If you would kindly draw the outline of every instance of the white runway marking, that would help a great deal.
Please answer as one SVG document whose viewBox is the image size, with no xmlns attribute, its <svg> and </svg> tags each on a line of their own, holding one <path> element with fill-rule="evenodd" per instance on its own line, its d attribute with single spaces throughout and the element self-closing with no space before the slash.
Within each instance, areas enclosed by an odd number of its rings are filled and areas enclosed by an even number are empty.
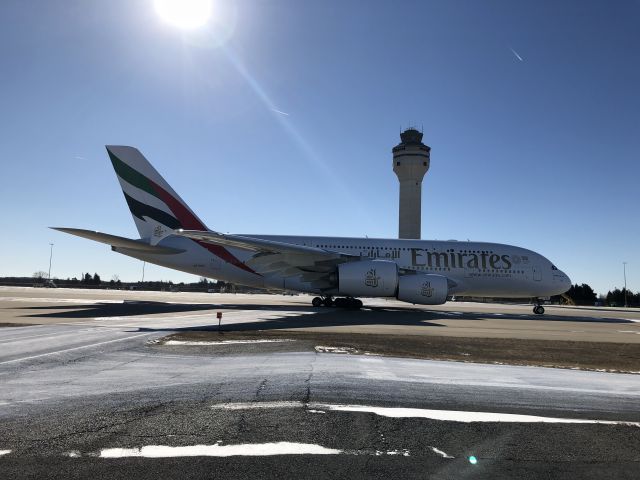
<svg viewBox="0 0 640 480">
<path fill-rule="evenodd" d="M 291 339 L 265 339 L 261 340 L 235 340 L 213 341 L 187 341 L 171 340 L 164 343 L 164 345 L 188 345 L 195 346 L 216 345 L 239 344 L 267 343 L 274 343 L 291 342 L 296 341 Z"/>
<path fill-rule="evenodd" d="M 39 338 L 41 342 L 47 337 L 54 339 L 60 339 L 66 336 L 76 336 L 80 333 L 92 333 L 99 334 L 98 330 L 96 330 L 94 326 L 93 328 L 82 329 L 73 331 L 68 329 L 51 332 L 44 334 L 25 336 L 0 337 L 0 344 L 13 344 L 29 340 L 30 341 L 35 338 Z"/>
<path fill-rule="evenodd" d="M 574 419 L 536 416 L 488 412 L 461 411 L 406 408 L 396 408 L 350 405 L 339 405 L 315 403 L 313 407 L 336 411 L 373 413 L 382 416 L 394 418 L 426 418 L 436 420 L 462 422 L 466 423 L 479 422 L 537 423 L 564 423 L 587 424 L 601 424 L 620 425 L 640 427 L 640 422 L 612 421 L 604 420 Z"/>
<path fill-rule="evenodd" d="M 0 456 L 9 454 L 13 450 L 0 450 Z"/>
<path fill-rule="evenodd" d="M 310 454 L 315 455 L 326 455 L 341 454 L 342 450 L 327 448 L 320 445 L 288 442 L 279 442 L 275 443 L 222 445 L 200 445 L 176 447 L 157 445 L 144 446 L 140 448 L 114 448 L 101 450 L 99 457 L 104 458 L 113 458 L 136 457 L 157 458 L 203 456 L 223 457 L 236 456 L 261 456 Z"/>
<path fill-rule="evenodd" d="M 56 337 L 65 333 L 70 334 L 74 334 L 71 332 L 62 332 L 58 333 L 51 333 L 35 335 L 25 336 L 20 336 L 18 335 L 10 337 L 2 337 L 2 340 L 0 340 L 0 344 L 9 343 L 13 343 L 26 340 L 30 340 L 35 338 L 48 337 Z"/>
<path fill-rule="evenodd" d="M 86 298 L 88 299 L 58 298 L 48 298 L 26 297 L 2 297 L 2 301 L 29 302 L 59 303 L 83 304 L 102 303 L 109 303 L 122 304 L 123 300 L 95 299 Z"/>
<path fill-rule="evenodd" d="M 154 333 L 145 333 L 118 339 L 112 340 L 76 347 L 36 355 L 0 362 L 0 365 L 28 360 L 56 354 L 64 353 L 77 350 L 84 349 L 96 346 L 118 342 L 127 340 L 139 337 L 144 336 L 152 335 Z"/>
</svg>

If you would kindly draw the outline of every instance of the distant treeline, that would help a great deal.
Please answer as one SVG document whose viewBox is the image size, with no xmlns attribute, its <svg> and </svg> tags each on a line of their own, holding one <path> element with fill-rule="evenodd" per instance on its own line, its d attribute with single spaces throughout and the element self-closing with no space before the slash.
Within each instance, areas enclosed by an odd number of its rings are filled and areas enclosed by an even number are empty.
<svg viewBox="0 0 640 480">
<path fill-rule="evenodd" d="M 610 306 L 624 306 L 625 302 L 629 306 L 640 307 L 640 292 L 633 293 L 630 289 L 626 291 L 626 302 L 625 301 L 625 289 L 620 289 L 616 288 L 605 295 L 598 296 L 588 284 L 583 283 L 582 285 L 575 284 L 562 296 L 553 297 L 553 299 L 558 299 L 562 304 L 565 300 L 565 303 L 577 305 L 597 305 L 595 304 Z"/>
<path fill-rule="evenodd" d="M 64 279 L 55 278 L 51 279 L 55 287 L 66 288 L 89 288 L 139 290 L 162 291 L 181 291 L 231 293 L 266 293 L 266 290 L 243 286 L 221 281 L 210 280 L 202 276 L 198 282 L 189 283 L 166 281 L 122 282 L 116 274 L 108 281 L 102 280 L 98 273 L 90 274 L 85 272 L 80 279 L 76 277 Z M 626 291 L 626 303 L 625 299 L 625 289 L 614 288 L 605 295 L 598 296 L 588 284 L 573 285 L 564 295 L 551 297 L 551 303 L 593 306 L 593 305 L 612 306 L 623 306 L 640 307 L 640 292 Z M 36 272 L 30 277 L 0 277 L 0 285 L 23 286 L 48 286 L 47 272 Z"/>
<path fill-rule="evenodd" d="M 264 290 L 232 284 L 228 282 L 211 280 L 202 277 L 198 282 L 187 283 L 175 283 L 171 281 L 154 281 L 122 282 L 116 274 L 109 280 L 102 280 L 98 273 L 91 274 L 87 273 L 78 278 L 77 277 L 62 279 L 54 277 L 49 283 L 46 272 L 37 272 L 31 277 L 0 277 L 0 285 L 11 286 L 24 286 L 70 288 L 120 289 L 125 290 L 172 291 L 182 291 L 228 293 L 248 293 L 255 292 L 265 293 Z"/>
</svg>

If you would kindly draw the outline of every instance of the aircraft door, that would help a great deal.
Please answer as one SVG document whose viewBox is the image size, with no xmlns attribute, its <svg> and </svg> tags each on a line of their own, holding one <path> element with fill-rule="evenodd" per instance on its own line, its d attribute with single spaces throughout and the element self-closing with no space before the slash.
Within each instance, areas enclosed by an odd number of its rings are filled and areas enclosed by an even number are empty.
<svg viewBox="0 0 640 480">
<path fill-rule="evenodd" d="M 532 267 L 533 279 L 535 281 L 541 281 L 542 279 L 540 269 L 535 266 Z"/>
</svg>

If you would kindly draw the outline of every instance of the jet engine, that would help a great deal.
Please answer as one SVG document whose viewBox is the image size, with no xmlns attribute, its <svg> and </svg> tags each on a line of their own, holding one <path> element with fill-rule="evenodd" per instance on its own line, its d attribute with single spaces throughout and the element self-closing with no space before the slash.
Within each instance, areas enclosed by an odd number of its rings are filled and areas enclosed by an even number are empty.
<svg viewBox="0 0 640 480">
<path fill-rule="evenodd" d="M 410 303 L 426 305 L 436 305 L 445 303 L 447 298 L 448 290 L 448 282 L 445 276 L 434 274 L 416 274 L 414 275 L 404 275 L 399 278 L 398 292 L 397 296 L 398 300 Z"/>
<path fill-rule="evenodd" d="M 341 295 L 353 296 L 378 297 L 391 297 L 395 296 L 398 285 L 398 268 L 395 262 L 383 260 L 372 260 L 370 261 L 362 261 L 343 263 L 338 265 L 338 277 L 339 291 Z"/>
</svg>

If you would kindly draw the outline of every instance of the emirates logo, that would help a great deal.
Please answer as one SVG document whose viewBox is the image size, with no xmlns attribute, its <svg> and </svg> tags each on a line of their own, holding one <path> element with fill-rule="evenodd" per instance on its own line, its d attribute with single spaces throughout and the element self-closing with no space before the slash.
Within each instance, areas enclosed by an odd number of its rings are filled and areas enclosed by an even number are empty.
<svg viewBox="0 0 640 480">
<path fill-rule="evenodd" d="M 376 273 L 376 269 L 374 268 L 373 268 L 366 273 L 365 278 L 365 285 L 369 287 L 375 288 L 378 287 L 380 278 Z"/>
<path fill-rule="evenodd" d="M 157 225 L 155 228 L 153 233 L 154 237 L 162 237 L 165 232 L 165 228 L 164 230 L 160 225 Z"/>
<path fill-rule="evenodd" d="M 423 284 L 420 292 L 422 296 L 428 297 L 432 297 L 434 290 L 431 286 L 429 281 L 427 281 L 423 283 Z"/>
</svg>

